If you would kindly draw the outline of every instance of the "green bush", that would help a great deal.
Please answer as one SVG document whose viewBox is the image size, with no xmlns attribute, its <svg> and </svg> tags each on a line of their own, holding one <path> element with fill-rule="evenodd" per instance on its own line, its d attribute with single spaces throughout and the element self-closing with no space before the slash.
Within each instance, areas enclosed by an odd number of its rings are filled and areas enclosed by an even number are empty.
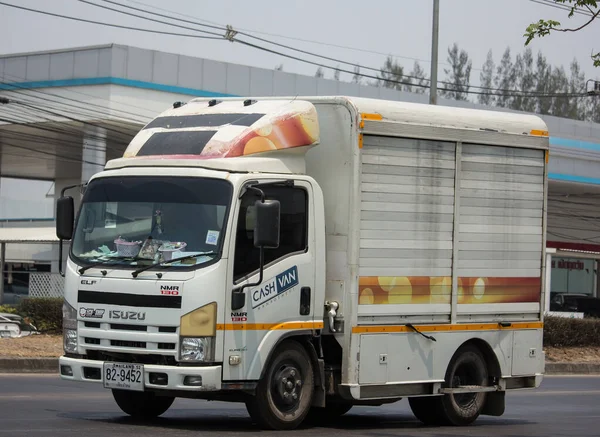
<svg viewBox="0 0 600 437">
<path fill-rule="evenodd" d="M 559 347 L 600 347 L 600 319 L 576 319 L 556 317 L 546 317 L 544 321 L 544 346 Z"/>
<path fill-rule="evenodd" d="M 0 313 L 4 313 L 15 314 L 18 312 L 16 307 L 11 305 L 0 305 Z"/>
<path fill-rule="evenodd" d="M 30 320 L 33 325 L 40 331 L 45 332 L 58 332 L 62 331 L 62 310 L 63 298 L 27 298 L 20 301 L 17 309 L 17 313 Z"/>
</svg>

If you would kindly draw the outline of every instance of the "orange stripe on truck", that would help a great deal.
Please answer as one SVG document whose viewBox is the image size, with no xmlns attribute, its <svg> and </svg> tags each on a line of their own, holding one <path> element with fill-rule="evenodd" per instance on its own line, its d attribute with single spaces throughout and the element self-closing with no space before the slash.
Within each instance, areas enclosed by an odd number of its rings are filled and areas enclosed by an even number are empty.
<svg viewBox="0 0 600 437">
<path fill-rule="evenodd" d="M 286 322 L 275 324 L 261 323 L 247 323 L 225 324 L 217 324 L 217 330 L 227 331 L 238 330 L 256 331 L 267 330 L 291 330 L 314 329 L 323 329 L 324 323 L 322 322 Z"/>
<path fill-rule="evenodd" d="M 504 327 L 497 323 L 461 324 L 429 325 L 414 325 L 420 332 L 438 332 L 461 331 L 483 331 L 504 330 L 543 329 L 543 322 L 520 322 L 518 323 L 512 323 L 508 326 Z M 414 330 L 404 325 L 384 325 L 380 326 L 356 326 L 352 328 L 352 333 L 356 334 L 369 333 L 391 333 L 414 332 Z"/>
</svg>

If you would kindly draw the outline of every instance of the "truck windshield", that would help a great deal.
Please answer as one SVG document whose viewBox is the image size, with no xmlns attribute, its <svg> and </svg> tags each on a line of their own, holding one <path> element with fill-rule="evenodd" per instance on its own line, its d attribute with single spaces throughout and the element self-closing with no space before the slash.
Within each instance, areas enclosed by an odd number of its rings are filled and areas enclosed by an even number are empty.
<svg viewBox="0 0 600 437">
<path fill-rule="evenodd" d="M 71 253 L 72 259 L 82 265 L 109 265 L 113 267 L 138 267 L 199 253 L 207 253 L 207 255 L 183 259 L 169 264 L 169 268 L 188 268 L 201 265 L 220 257 L 224 229 L 232 195 L 232 186 L 228 181 L 210 178 L 129 176 L 125 177 L 107 177 L 94 180 L 89 184 L 84 196 L 73 239 Z"/>
</svg>

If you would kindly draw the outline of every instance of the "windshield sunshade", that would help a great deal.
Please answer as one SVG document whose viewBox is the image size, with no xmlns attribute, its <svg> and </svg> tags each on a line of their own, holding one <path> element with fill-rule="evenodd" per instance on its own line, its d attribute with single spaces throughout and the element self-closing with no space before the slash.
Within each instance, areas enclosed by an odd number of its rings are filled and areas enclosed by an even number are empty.
<svg viewBox="0 0 600 437">
<path fill-rule="evenodd" d="M 137 154 L 139 156 L 168 155 L 200 155 L 207 143 L 214 135 L 217 131 L 176 131 L 174 132 L 158 132 L 153 134 L 144 144 Z"/>
</svg>

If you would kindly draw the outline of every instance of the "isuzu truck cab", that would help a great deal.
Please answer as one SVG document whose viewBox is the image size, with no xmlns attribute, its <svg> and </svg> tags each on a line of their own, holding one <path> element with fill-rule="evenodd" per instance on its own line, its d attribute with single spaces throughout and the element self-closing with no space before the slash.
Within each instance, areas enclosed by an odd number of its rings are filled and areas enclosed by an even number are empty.
<svg viewBox="0 0 600 437">
<path fill-rule="evenodd" d="M 149 418 L 165 413 L 176 397 L 243 402 L 252 418 L 266 429 L 294 429 L 306 420 L 321 421 L 340 416 L 356 405 L 379 405 L 407 398 L 416 417 L 427 424 L 468 425 L 480 415 L 503 415 L 506 390 L 539 387 L 545 367 L 542 347 L 548 147 L 548 129 L 540 118 L 530 115 L 343 97 L 203 98 L 175 104 L 138 131 L 121 158 L 112 160 L 84 186 L 79 211 L 64 189 L 57 205 L 57 236 L 71 243 L 64 273 L 64 353 L 59 362 L 61 379 L 102 384 L 126 414 Z"/>
</svg>

